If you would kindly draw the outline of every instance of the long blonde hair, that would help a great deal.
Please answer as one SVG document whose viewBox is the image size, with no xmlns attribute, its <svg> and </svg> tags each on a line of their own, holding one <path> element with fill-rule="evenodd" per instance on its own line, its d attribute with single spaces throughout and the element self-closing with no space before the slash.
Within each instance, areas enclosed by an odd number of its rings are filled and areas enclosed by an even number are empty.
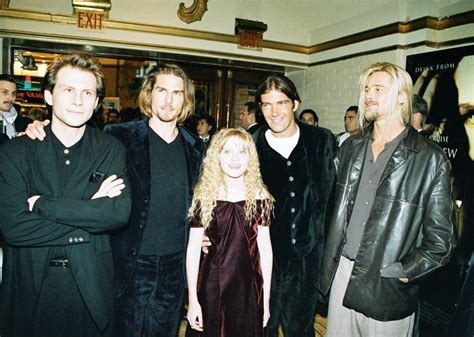
<svg viewBox="0 0 474 337">
<path fill-rule="evenodd" d="M 245 207 L 245 217 L 248 225 L 257 211 L 256 203 L 258 199 L 262 199 L 261 216 L 262 219 L 269 219 L 263 215 L 269 213 L 272 207 L 273 199 L 263 182 L 261 177 L 258 157 L 255 145 L 249 133 L 242 128 L 234 129 L 231 128 L 227 129 L 223 129 L 214 135 L 208 148 L 201 169 L 200 177 L 195 187 L 192 203 L 189 212 L 189 217 L 198 216 L 201 220 L 201 224 L 205 229 L 209 226 L 213 217 L 213 211 L 219 198 L 219 192 L 223 186 L 226 192 L 227 192 L 224 174 L 220 168 L 219 155 L 227 141 L 234 137 L 242 147 L 249 155 L 249 161 L 247 170 L 244 174 L 245 196 L 246 194 Z"/>
<path fill-rule="evenodd" d="M 363 131 L 365 129 L 372 124 L 366 122 L 365 90 L 369 77 L 376 72 L 385 72 L 392 78 L 392 85 L 389 92 L 390 109 L 389 113 L 392 118 L 396 118 L 405 126 L 410 124 L 412 112 L 412 101 L 413 85 L 410 75 L 404 70 L 398 66 L 387 62 L 378 62 L 365 69 L 360 77 L 359 82 L 360 95 L 359 102 L 359 123 Z"/>
</svg>

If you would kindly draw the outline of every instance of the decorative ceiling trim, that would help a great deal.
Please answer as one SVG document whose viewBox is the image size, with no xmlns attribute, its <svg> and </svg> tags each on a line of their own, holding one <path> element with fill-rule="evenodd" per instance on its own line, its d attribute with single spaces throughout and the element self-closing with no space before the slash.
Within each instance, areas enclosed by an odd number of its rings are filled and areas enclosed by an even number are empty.
<svg viewBox="0 0 474 337">
<path fill-rule="evenodd" d="M 424 17 L 403 23 L 399 22 L 393 23 L 340 38 L 314 45 L 309 48 L 309 54 L 320 52 L 345 46 L 352 44 L 357 43 L 398 33 L 403 34 L 410 33 L 418 30 L 425 29 L 442 30 L 462 25 L 474 23 L 474 11 L 470 11 L 439 19 L 434 17 Z"/>
<path fill-rule="evenodd" d="M 338 48 L 352 44 L 361 42 L 376 38 L 399 33 L 404 34 L 423 29 L 443 30 L 457 26 L 470 24 L 474 23 L 474 10 L 442 18 L 424 17 L 406 22 L 397 22 L 374 28 L 373 29 L 328 41 L 310 46 L 306 46 L 275 41 L 263 40 L 262 44 L 262 48 L 266 48 L 309 55 L 320 52 Z M 108 20 L 104 22 L 105 27 L 112 29 L 119 29 L 129 31 L 168 35 L 234 44 L 238 44 L 238 36 L 234 35 L 201 31 L 164 26 Z M 0 9 L 0 17 L 5 17 L 53 22 L 67 24 L 76 24 L 76 18 L 72 16 L 50 14 L 10 9 Z M 244 54 L 238 54 L 239 57 L 246 58 Z M 73 39 L 78 40 L 75 35 Z M 186 50 L 184 47 L 179 50 Z M 205 52 L 211 54 L 213 52 Z"/>
<path fill-rule="evenodd" d="M 184 22 L 188 23 L 188 24 L 196 21 L 200 21 L 202 17 L 207 10 L 207 4 L 208 0 L 194 0 L 192 5 L 189 7 L 185 7 L 185 4 L 183 2 L 179 4 L 179 8 L 177 12 L 178 17 Z"/>
<path fill-rule="evenodd" d="M 370 55 L 389 51 L 400 50 L 405 50 L 418 47 L 425 46 L 438 49 L 455 46 L 458 46 L 466 44 L 474 43 L 474 37 L 465 38 L 452 40 L 440 42 L 426 41 L 422 41 L 410 44 L 404 45 L 396 44 L 389 46 L 369 50 L 362 52 L 346 55 L 329 59 L 326 59 L 323 61 L 312 62 L 308 64 L 308 67 L 332 63 L 346 60 L 358 57 L 366 56 Z"/>
<path fill-rule="evenodd" d="M 9 8 L 10 0 L 0 0 L 0 8 L 3 9 L 7 9 Z"/>
<path fill-rule="evenodd" d="M 144 49 L 150 51 L 154 50 L 162 52 L 178 53 L 182 54 L 188 52 L 193 55 L 202 56 L 211 56 L 217 58 L 221 58 L 234 59 L 244 61 L 260 63 L 272 64 L 280 66 L 286 66 L 300 68 L 306 68 L 308 63 L 283 60 L 266 57 L 250 56 L 239 54 L 225 52 L 205 51 L 193 48 L 185 48 L 173 46 L 122 41 L 118 41 L 106 39 L 102 39 L 81 37 L 59 34 L 48 33 L 46 40 L 45 35 L 40 33 L 25 31 L 2 29 L 0 29 L 0 36 L 7 37 L 28 39 L 34 39 L 48 41 L 54 40 L 69 43 L 79 44 L 102 45 L 110 47 L 120 47 L 130 49 Z"/>
</svg>

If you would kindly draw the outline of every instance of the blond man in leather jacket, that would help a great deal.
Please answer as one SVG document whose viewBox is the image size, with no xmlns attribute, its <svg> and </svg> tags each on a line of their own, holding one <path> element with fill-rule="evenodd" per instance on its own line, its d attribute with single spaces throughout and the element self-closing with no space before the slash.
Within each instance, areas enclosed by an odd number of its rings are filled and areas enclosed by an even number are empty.
<svg viewBox="0 0 474 337">
<path fill-rule="evenodd" d="M 412 82 L 407 72 L 397 66 L 387 63 L 376 63 L 366 68 L 360 79 L 360 123 L 364 131 L 344 143 L 336 160 L 338 171 L 337 187 L 335 192 L 336 206 L 329 230 L 318 287 L 325 295 L 330 291 L 327 336 L 411 336 L 418 297 L 420 280 L 429 273 L 446 264 L 455 246 L 451 192 L 451 166 L 442 149 L 422 136 L 410 126 L 412 90 Z"/>
</svg>

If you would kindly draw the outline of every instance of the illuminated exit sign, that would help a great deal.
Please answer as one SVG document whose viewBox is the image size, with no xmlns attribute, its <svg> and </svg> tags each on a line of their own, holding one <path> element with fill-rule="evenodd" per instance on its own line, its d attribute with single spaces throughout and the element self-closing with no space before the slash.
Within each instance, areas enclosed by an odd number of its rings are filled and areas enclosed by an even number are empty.
<svg viewBox="0 0 474 337">
<path fill-rule="evenodd" d="M 104 23 L 107 16 L 103 13 L 97 12 L 81 11 L 76 12 L 77 23 L 77 27 L 81 29 L 100 31 L 104 30 Z"/>
<path fill-rule="evenodd" d="M 239 46 L 240 48 L 249 49 L 262 50 L 262 46 L 263 34 L 259 32 L 240 31 L 239 36 Z"/>
</svg>

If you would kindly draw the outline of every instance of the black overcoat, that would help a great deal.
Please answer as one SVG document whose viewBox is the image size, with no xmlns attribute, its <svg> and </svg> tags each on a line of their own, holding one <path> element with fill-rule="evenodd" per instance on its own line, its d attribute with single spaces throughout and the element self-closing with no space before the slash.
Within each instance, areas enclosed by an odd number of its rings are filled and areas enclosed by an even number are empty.
<svg viewBox="0 0 474 337">
<path fill-rule="evenodd" d="M 80 293 L 95 322 L 100 329 L 104 329 L 111 321 L 113 310 L 113 288 L 112 255 L 108 232 L 127 223 L 131 209 L 130 188 L 125 188 L 120 196 L 113 198 L 106 197 L 90 200 L 105 178 L 114 174 L 124 179 L 127 186 L 125 152 L 122 144 L 113 137 L 88 127 L 84 133 L 80 162 L 69 180 L 64 184 L 60 183 L 52 132 L 49 126 L 45 128 L 47 136 L 44 141 L 34 141 L 26 137 L 15 138 L 0 147 L 0 206 L 1 212 L 0 229 L 7 245 L 4 249 L 3 284 L 0 289 L 0 336 L 32 336 L 32 329 L 38 316 L 44 308 L 37 308 L 36 302 L 49 266 L 49 253 L 52 246 L 62 246 L 66 250 L 70 268 Z M 27 200 L 32 195 L 41 195 L 31 213 Z M 68 293 L 59 293 L 52 301 L 62 300 Z"/>
</svg>

